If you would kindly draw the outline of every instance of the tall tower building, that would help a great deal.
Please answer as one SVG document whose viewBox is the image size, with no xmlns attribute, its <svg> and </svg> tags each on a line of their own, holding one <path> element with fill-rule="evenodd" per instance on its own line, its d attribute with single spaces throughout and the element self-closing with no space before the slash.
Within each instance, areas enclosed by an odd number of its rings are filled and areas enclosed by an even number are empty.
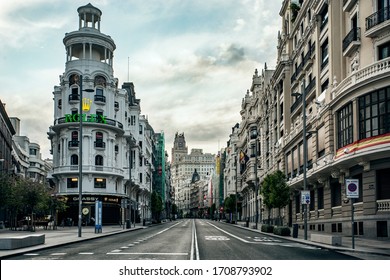
<svg viewBox="0 0 390 280">
<path fill-rule="evenodd" d="M 70 218 L 76 223 L 78 219 L 78 206 L 80 150 L 80 141 L 82 141 L 82 203 L 83 222 L 87 225 L 95 214 L 94 206 L 96 199 L 103 202 L 103 224 L 112 224 L 124 220 L 125 211 L 121 210 L 121 203 L 123 199 L 131 199 L 129 178 L 135 176 L 129 168 L 132 145 L 136 145 L 132 132 L 131 118 L 135 104 L 134 94 L 130 94 L 126 86 L 122 89 L 118 89 L 118 79 L 113 76 L 113 58 L 116 47 L 113 38 L 100 32 L 102 12 L 97 8 L 89 4 L 78 8 L 78 30 L 65 34 L 63 41 L 66 52 L 65 72 L 60 77 L 60 85 L 54 87 L 54 123 L 50 128 L 48 135 L 52 145 L 53 163 L 53 178 L 56 188 L 56 194 L 67 202 L 68 208 L 66 213 L 60 214 L 59 221 Z M 137 155 L 133 155 L 131 159 L 135 159 Z M 82 125 L 79 124 L 82 117 Z"/>
</svg>

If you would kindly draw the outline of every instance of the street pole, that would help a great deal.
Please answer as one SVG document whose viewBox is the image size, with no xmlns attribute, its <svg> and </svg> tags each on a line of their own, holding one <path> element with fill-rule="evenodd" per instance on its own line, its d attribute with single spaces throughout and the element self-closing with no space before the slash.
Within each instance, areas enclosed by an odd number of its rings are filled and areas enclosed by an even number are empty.
<svg viewBox="0 0 390 280">
<path fill-rule="evenodd" d="M 255 145 L 254 143 L 255 161 L 254 169 L 255 173 L 255 205 L 256 209 L 255 214 L 256 212 L 255 220 L 255 224 L 256 222 L 255 228 L 258 229 L 259 212 L 258 194 L 258 184 L 257 167 L 257 146 L 256 144 L 257 138 L 256 136 Z M 255 135 L 257 136 L 257 134 Z"/>
<path fill-rule="evenodd" d="M 352 198 L 350 199 L 351 207 L 351 225 L 352 241 L 352 249 L 355 249 L 355 242 L 354 225 L 354 198 Z"/>
<path fill-rule="evenodd" d="M 237 168 L 238 166 L 237 161 L 238 159 L 237 154 L 236 152 L 235 159 L 235 164 L 234 162 L 235 166 L 235 224 L 237 225 L 238 208 L 237 203 L 238 205 L 237 198 L 238 200 L 237 185 Z"/>
<path fill-rule="evenodd" d="M 83 77 L 84 76 L 80 75 L 80 94 L 79 115 L 79 198 L 78 229 L 78 237 L 82 237 L 82 178 L 82 169 L 83 155 L 82 157 L 83 149 L 83 119 L 82 115 L 83 109 L 82 105 L 83 95 Z"/>
</svg>

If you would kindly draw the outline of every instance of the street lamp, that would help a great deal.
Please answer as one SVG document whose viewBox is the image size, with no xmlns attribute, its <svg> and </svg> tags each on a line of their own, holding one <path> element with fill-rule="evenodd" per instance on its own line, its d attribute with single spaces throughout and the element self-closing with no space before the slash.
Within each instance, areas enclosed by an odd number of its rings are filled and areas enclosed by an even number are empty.
<svg viewBox="0 0 390 280">
<path fill-rule="evenodd" d="M 258 134 L 257 129 L 257 127 L 252 127 L 250 133 L 250 139 L 253 140 L 254 138 L 254 144 L 252 144 L 252 152 L 254 153 L 255 161 L 254 167 L 255 179 L 254 185 L 255 187 L 255 228 L 258 229 L 259 213 L 258 193 L 259 191 L 257 169 L 257 142 L 256 144 Z"/>
<path fill-rule="evenodd" d="M 236 153 L 234 158 L 235 162 L 234 161 L 235 169 L 235 224 L 237 225 L 238 208 L 238 203 L 237 201 L 238 197 L 237 186 L 237 172 L 238 174 L 237 170 L 238 166 L 237 162 L 238 160 L 237 153 Z"/>
<path fill-rule="evenodd" d="M 82 105 L 83 101 L 83 91 L 88 92 L 94 92 L 94 90 L 93 89 L 89 89 L 83 90 L 83 77 L 84 76 L 80 75 L 80 95 L 79 116 L 79 203 L 78 224 L 78 237 L 82 237 L 82 161 L 83 155 L 82 157 L 83 147 L 83 133 L 82 135 L 83 127 L 83 115 L 82 117 L 83 107 Z"/>
<path fill-rule="evenodd" d="M 307 152 L 308 146 L 307 148 L 306 129 L 306 98 L 305 85 L 305 81 L 303 81 L 303 85 L 302 94 L 298 93 L 294 93 L 290 94 L 299 98 L 302 98 L 302 103 L 303 121 L 302 119 L 303 128 L 302 132 L 303 138 L 303 188 L 305 192 L 307 189 Z M 307 240 L 307 203 L 305 203 L 304 206 L 304 240 Z"/>
</svg>

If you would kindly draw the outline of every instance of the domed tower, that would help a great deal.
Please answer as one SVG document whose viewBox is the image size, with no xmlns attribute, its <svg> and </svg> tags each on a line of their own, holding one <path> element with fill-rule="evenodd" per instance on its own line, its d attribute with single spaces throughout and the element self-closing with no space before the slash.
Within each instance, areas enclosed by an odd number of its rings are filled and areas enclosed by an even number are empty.
<svg viewBox="0 0 390 280">
<path fill-rule="evenodd" d="M 124 130 L 123 124 L 126 120 L 128 112 L 128 106 L 127 90 L 117 88 L 118 81 L 113 75 L 113 61 L 115 46 L 113 39 L 109 36 L 101 33 L 100 28 L 102 12 L 97 8 L 89 4 L 78 8 L 79 20 L 79 30 L 65 34 L 63 41 L 66 51 L 66 58 L 65 71 L 60 77 L 60 85 L 54 87 L 54 125 L 50 127 L 49 137 L 52 143 L 53 165 L 53 180 L 57 189 L 57 195 L 67 201 L 68 208 L 66 213 L 60 214 L 59 221 L 70 218 L 77 224 L 79 209 L 79 180 L 81 176 L 83 223 L 88 224 L 94 216 L 94 207 L 96 199 L 103 202 L 103 224 L 118 223 L 121 219 L 121 200 L 126 197 L 126 184 L 128 179 L 129 153 L 130 148 L 128 142 L 129 132 Z"/>
</svg>

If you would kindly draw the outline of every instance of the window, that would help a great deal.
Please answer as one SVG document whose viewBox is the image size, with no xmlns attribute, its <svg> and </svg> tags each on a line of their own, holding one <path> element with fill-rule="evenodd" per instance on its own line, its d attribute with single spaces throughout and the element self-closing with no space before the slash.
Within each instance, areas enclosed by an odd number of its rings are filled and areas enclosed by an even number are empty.
<svg viewBox="0 0 390 280">
<path fill-rule="evenodd" d="M 331 189 L 331 207 L 341 206 L 341 185 L 338 181 L 338 179 L 334 179 L 336 180 L 332 180 L 330 185 Z"/>
<path fill-rule="evenodd" d="M 95 134 L 96 139 L 95 144 L 95 148 L 103 148 L 104 150 L 105 146 L 105 142 L 103 140 L 103 133 L 101 132 L 96 132 L 96 136 Z"/>
<path fill-rule="evenodd" d="M 94 188 L 106 188 L 106 179 L 104 178 L 95 178 L 94 181 Z"/>
<path fill-rule="evenodd" d="M 337 120 L 338 128 L 337 126 L 338 132 L 337 130 L 338 135 L 337 144 L 338 142 L 337 148 L 341 148 L 353 142 L 353 120 L 352 103 L 349 103 L 337 112 Z"/>
<path fill-rule="evenodd" d="M 319 158 L 325 155 L 325 126 L 322 126 L 322 127 L 318 129 L 317 134 L 317 148 L 318 158 Z"/>
<path fill-rule="evenodd" d="M 380 60 L 390 57 L 390 42 L 386 42 L 386 43 L 379 46 L 378 49 L 378 59 Z"/>
<path fill-rule="evenodd" d="M 78 101 L 80 98 L 79 92 L 79 88 L 77 87 L 72 87 L 71 90 L 71 94 L 69 96 L 69 101 Z"/>
<path fill-rule="evenodd" d="M 377 186 L 377 200 L 385 200 L 390 199 L 390 168 L 386 169 L 383 169 L 379 170 L 376 172 Z"/>
<path fill-rule="evenodd" d="M 318 198 L 317 197 L 318 202 L 317 200 L 318 209 L 324 209 L 324 189 L 323 187 L 319 187 L 318 189 L 317 187 L 317 196 Z"/>
<path fill-rule="evenodd" d="M 99 155 L 98 155 L 95 157 L 95 165 L 99 166 L 103 166 L 103 161 L 104 163 L 103 156 Z"/>
<path fill-rule="evenodd" d="M 78 165 L 78 155 L 72 155 L 71 158 L 71 163 L 70 161 L 71 165 Z"/>
<path fill-rule="evenodd" d="M 62 109 L 62 99 L 59 99 L 58 102 L 58 108 L 61 109 Z"/>
<path fill-rule="evenodd" d="M 142 125 L 139 125 L 139 134 L 142 135 L 143 131 L 143 129 Z"/>
<path fill-rule="evenodd" d="M 315 209 L 315 192 L 314 190 L 310 190 L 310 203 L 309 207 L 310 211 L 314 211 Z"/>
<path fill-rule="evenodd" d="M 390 87 L 379 89 L 363 96 L 359 97 L 359 139 L 363 139 L 383 134 L 390 132 Z"/>
<path fill-rule="evenodd" d="M 300 194 L 297 194 L 295 197 L 295 210 L 297 214 L 301 212 L 300 209 L 301 211 L 300 207 L 301 209 L 301 198 Z"/>
<path fill-rule="evenodd" d="M 37 149 L 30 148 L 29 150 L 29 154 L 32 155 L 37 155 Z"/>
<path fill-rule="evenodd" d="M 71 134 L 71 141 L 69 141 L 68 146 L 69 148 L 74 147 L 78 147 L 79 143 L 78 131 L 72 131 Z"/>
<path fill-rule="evenodd" d="M 310 169 L 312 168 L 313 149 L 313 139 L 311 135 L 312 134 L 310 134 L 306 141 L 307 145 L 307 168 Z"/>
<path fill-rule="evenodd" d="M 321 69 L 322 69 L 328 64 L 329 56 L 329 49 L 328 40 L 327 38 L 321 46 Z"/>
<path fill-rule="evenodd" d="M 75 178 L 67 178 L 67 188 L 78 188 L 78 179 L 77 177 Z"/>
<path fill-rule="evenodd" d="M 292 166 L 292 156 L 291 152 L 286 155 L 287 161 L 287 176 L 288 178 L 286 179 L 290 179 L 291 178 Z"/>
<path fill-rule="evenodd" d="M 321 89 L 321 93 L 322 93 L 328 88 L 329 84 L 329 79 L 327 79 L 323 84 L 322 82 Z"/>
<path fill-rule="evenodd" d="M 106 102 L 106 97 L 104 95 L 103 88 L 96 88 L 96 93 L 94 97 L 94 100 L 100 102 Z"/>
<path fill-rule="evenodd" d="M 130 124 L 133 126 L 137 125 L 136 124 L 136 116 L 132 115 L 131 117 Z"/>
<path fill-rule="evenodd" d="M 326 25 L 328 21 L 328 4 L 325 4 L 322 8 L 319 14 L 320 16 L 320 21 L 321 19 L 320 26 L 320 30 L 322 30 Z"/>
</svg>

